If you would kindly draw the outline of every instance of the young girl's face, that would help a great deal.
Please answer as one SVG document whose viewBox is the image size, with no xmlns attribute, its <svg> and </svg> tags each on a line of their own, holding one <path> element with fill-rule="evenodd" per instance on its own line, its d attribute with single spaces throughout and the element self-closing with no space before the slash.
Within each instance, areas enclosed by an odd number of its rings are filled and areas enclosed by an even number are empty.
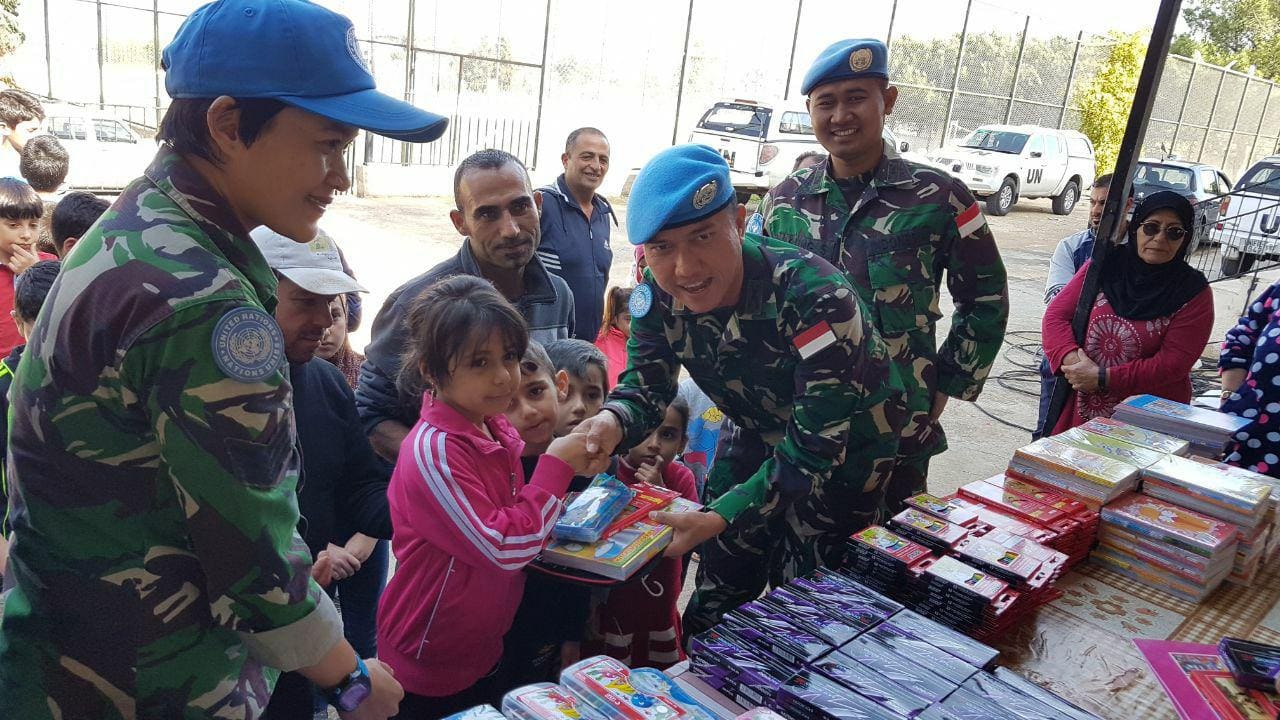
<svg viewBox="0 0 1280 720">
<path fill-rule="evenodd" d="M 630 312 L 624 311 L 615 318 L 615 325 L 623 334 L 625 336 L 629 338 L 631 334 L 631 322 L 632 318 Z"/>
<path fill-rule="evenodd" d="M 500 333 L 492 333 L 465 350 L 451 361 L 451 371 L 449 377 L 434 379 L 438 399 L 446 402 L 478 427 L 485 418 L 504 413 L 509 407 L 520 383 L 519 350 L 509 345 L 507 339 Z"/>
<path fill-rule="evenodd" d="M 326 332 L 320 343 L 316 352 L 317 357 L 328 360 L 334 357 L 343 348 L 347 335 L 347 314 L 343 297 L 338 295 L 330 302 L 329 307 L 333 319 L 333 323 Z"/>
<path fill-rule="evenodd" d="M 662 424 L 644 440 L 629 451 L 627 457 L 628 464 L 636 468 L 648 463 L 656 463 L 662 469 L 675 458 L 684 444 L 686 432 L 680 413 L 669 407 L 666 411 Z"/>
</svg>

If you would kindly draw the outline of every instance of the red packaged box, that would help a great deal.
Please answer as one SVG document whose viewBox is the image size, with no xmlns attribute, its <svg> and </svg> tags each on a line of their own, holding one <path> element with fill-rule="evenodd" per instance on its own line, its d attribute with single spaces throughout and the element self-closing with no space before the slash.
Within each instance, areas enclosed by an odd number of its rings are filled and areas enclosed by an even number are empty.
<svg viewBox="0 0 1280 720">
<path fill-rule="evenodd" d="M 1017 516 L 1029 519 L 1045 525 L 1067 518 L 1068 513 L 1042 504 L 984 481 L 975 481 L 959 488 L 959 493 Z"/>
</svg>

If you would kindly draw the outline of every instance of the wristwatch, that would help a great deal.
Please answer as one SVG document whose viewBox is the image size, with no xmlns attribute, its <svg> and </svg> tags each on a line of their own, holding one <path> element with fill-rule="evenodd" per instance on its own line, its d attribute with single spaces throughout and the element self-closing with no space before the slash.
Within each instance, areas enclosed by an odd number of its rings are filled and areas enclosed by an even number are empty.
<svg viewBox="0 0 1280 720">
<path fill-rule="evenodd" d="M 327 694 L 328 702 L 340 711 L 349 712 L 358 708 L 372 693 L 371 680 L 367 667 L 363 660 L 357 657 L 357 668 Z"/>
</svg>

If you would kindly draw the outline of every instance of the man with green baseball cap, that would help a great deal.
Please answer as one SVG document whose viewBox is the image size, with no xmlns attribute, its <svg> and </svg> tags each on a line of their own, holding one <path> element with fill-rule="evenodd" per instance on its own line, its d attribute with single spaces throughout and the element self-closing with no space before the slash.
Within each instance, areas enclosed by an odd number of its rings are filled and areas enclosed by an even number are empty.
<svg viewBox="0 0 1280 720">
<path fill-rule="evenodd" d="M 259 718 L 281 670 L 296 670 L 324 690 L 343 718 L 385 718 L 395 714 L 403 691 L 377 660 L 360 660 L 345 639 L 332 602 L 310 577 L 311 556 L 298 534 L 296 433 L 283 336 L 271 314 L 276 302 L 276 279 L 248 232 L 261 224 L 297 242 L 312 242 L 327 206 L 350 185 L 343 153 L 360 128 L 403 140 L 428 142 L 442 134 L 446 119 L 377 92 L 347 18 L 303 0 L 219 0 L 194 11 L 162 54 L 171 105 L 161 125 L 157 157 L 80 242 L 45 304 L 13 382 L 10 469 L 13 539 L 9 565 L 14 583 L 0 628 L 0 717 L 39 720 L 58 718 Z"/>
</svg>

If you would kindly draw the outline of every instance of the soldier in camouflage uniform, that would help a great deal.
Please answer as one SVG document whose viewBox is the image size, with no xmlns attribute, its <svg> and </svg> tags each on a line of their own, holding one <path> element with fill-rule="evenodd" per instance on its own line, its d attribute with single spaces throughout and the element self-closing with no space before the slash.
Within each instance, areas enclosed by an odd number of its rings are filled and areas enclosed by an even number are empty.
<svg viewBox="0 0 1280 720">
<path fill-rule="evenodd" d="M 677 530 L 669 554 L 682 554 L 701 541 L 697 588 L 683 619 L 689 635 L 711 626 L 728 610 L 759 595 L 767 583 L 779 584 L 822 563 L 840 564 L 848 535 L 874 521 L 892 465 L 904 413 L 902 384 L 880 338 L 863 313 L 854 290 L 839 270 L 808 252 L 742 231 L 745 211 L 735 203 L 725 160 L 706 146 L 686 145 L 661 152 L 639 173 L 629 200 L 628 229 L 630 241 L 644 244 L 649 267 L 631 299 L 632 327 L 627 367 L 601 413 L 578 429 L 596 435 L 604 448 L 633 446 L 660 423 L 664 406 L 674 398 L 681 366 L 737 427 L 730 439 L 723 439 L 707 481 L 708 512 L 661 516 Z"/>
<path fill-rule="evenodd" d="M 885 114 L 892 111 L 897 89 L 887 83 L 887 50 L 877 40 L 845 40 L 825 49 L 806 76 L 803 85 L 816 134 L 831 156 L 814 167 L 798 171 L 776 186 L 761 203 L 764 233 L 815 253 L 844 270 L 859 294 L 901 374 L 907 393 L 908 418 L 885 499 L 888 514 L 900 510 L 904 499 L 925 489 L 930 458 L 947 448 L 939 417 L 949 397 L 972 401 L 977 398 L 1003 340 L 1008 312 L 1007 278 L 995 241 L 975 200 L 963 183 L 936 169 L 906 161 L 881 136 Z M 939 348 L 935 333 L 943 273 L 955 308 L 949 333 Z"/>
<path fill-rule="evenodd" d="M 349 186 L 341 153 L 360 127 L 421 141 L 440 135 L 443 119 L 373 92 L 373 78 L 346 46 L 351 21 L 323 8 L 294 0 L 240 0 L 228 9 L 218 2 L 194 12 L 164 54 L 173 104 L 161 127 L 162 147 L 144 176 L 132 183 L 68 257 L 35 326 L 13 382 L 9 465 L 13 534 L 9 569 L 14 583 L 0 627 L 0 717 L 13 720 L 258 718 L 280 671 L 297 669 L 325 688 L 346 719 L 394 715 L 402 691 L 387 670 L 354 656 L 330 599 L 310 577 L 310 554 L 299 537 L 294 419 L 280 330 L 269 314 L 275 305 L 276 278 L 246 233 L 260 222 L 302 242 L 314 238 L 325 200 Z M 259 98 L 271 87 L 289 87 L 289 99 L 242 101 L 223 95 L 243 90 L 246 77 Z M 393 123 L 359 120 L 393 108 L 402 112 Z M 297 57 L 325 60 L 302 72 Z M 325 98 L 345 104 L 331 116 Z M 296 82 L 313 75 L 322 88 Z"/>
</svg>

